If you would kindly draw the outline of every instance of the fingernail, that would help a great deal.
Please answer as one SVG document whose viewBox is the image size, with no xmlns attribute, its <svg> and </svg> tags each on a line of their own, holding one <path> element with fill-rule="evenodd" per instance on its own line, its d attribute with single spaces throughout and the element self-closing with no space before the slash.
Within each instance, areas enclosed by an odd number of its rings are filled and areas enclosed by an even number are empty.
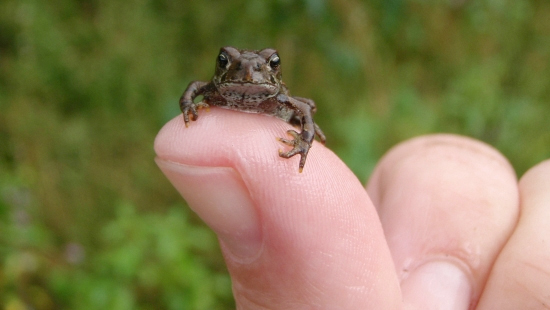
<svg viewBox="0 0 550 310">
<path fill-rule="evenodd" d="M 437 261 L 425 264 L 418 267 L 405 279 L 401 282 L 404 303 L 412 309 L 458 309 L 465 310 L 469 309 L 471 296 L 471 284 L 469 278 L 462 269 L 452 262 L 442 261 Z"/>
<path fill-rule="evenodd" d="M 189 206 L 217 235 L 224 247 L 239 259 L 251 259 L 260 251 L 262 242 L 259 218 L 248 191 L 240 175 L 232 167 L 211 167 L 186 165 L 156 158 L 157 164 L 176 189 L 187 202 Z"/>
</svg>

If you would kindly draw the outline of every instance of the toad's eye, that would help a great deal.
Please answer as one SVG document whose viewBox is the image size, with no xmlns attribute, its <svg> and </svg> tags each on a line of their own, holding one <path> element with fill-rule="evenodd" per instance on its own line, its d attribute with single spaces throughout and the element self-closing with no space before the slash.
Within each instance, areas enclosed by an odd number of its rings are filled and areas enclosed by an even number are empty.
<svg viewBox="0 0 550 310">
<path fill-rule="evenodd" d="M 226 68 L 229 61 L 227 55 L 223 52 L 219 54 L 218 59 L 218 63 L 219 67 L 224 68 Z"/>
<path fill-rule="evenodd" d="M 270 67 L 273 69 L 277 69 L 279 67 L 280 63 L 280 59 L 278 55 L 276 54 L 274 54 L 271 58 L 269 62 Z"/>
</svg>

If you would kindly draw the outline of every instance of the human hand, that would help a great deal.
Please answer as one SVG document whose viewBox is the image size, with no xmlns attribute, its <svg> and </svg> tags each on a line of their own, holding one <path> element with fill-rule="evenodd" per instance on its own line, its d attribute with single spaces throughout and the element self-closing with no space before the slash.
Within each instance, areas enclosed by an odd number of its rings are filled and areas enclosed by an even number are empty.
<svg viewBox="0 0 550 310">
<path fill-rule="evenodd" d="M 449 135 L 426 136 L 407 141 L 393 148 L 379 163 L 365 189 L 349 169 L 328 149 L 316 142 L 311 149 L 303 173 L 296 172 L 298 158 L 285 159 L 278 156 L 277 149 L 286 148 L 274 138 L 283 136 L 291 126 L 272 117 L 214 108 L 186 129 L 181 115 L 171 121 L 159 133 L 155 142 L 158 165 L 195 212 L 217 233 L 232 282 L 237 309 L 543 309 L 550 305 L 550 252 L 548 227 L 550 223 L 550 160 L 532 169 L 518 182 L 507 160 L 491 147 L 472 139 Z"/>
</svg>

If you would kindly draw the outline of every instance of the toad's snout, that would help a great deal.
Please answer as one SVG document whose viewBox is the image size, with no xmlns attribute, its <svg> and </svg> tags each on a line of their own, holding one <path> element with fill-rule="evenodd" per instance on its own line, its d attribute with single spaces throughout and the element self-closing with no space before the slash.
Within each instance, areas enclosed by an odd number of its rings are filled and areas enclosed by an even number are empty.
<svg viewBox="0 0 550 310">
<path fill-rule="evenodd" d="M 235 76 L 234 81 L 239 81 L 249 83 L 262 83 L 265 79 L 264 75 L 262 71 L 262 64 L 258 60 L 254 59 L 245 59 L 236 65 L 241 69 L 236 71 L 239 76 Z"/>
</svg>

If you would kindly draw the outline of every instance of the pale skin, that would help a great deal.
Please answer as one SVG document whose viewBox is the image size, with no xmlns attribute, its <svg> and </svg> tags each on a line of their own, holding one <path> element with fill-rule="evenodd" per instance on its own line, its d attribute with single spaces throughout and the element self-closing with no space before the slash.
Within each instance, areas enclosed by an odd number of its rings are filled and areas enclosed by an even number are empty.
<svg viewBox="0 0 550 310">
<path fill-rule="evenodd" d="M 535 166 L 518 180 L 508 161 L 492 147 L 472 139 L 453 135 L 429 135 L 403 142 L 392 149 L 379 161 L 365 188 L 335 154 L 315 141 L 308 155 L 308 165 L 301 174 L 296 171 L 297 158 L 291 160 L 280 158 L 274 150 L 290 148 L 276 140 L 291 128 L 287 123 L 269 116 L 212 108 L 209 113 L 201 111 L 201 121 L 186 129 L 181 114 L 166 124 L 154 141 L 158 165 L 189 205 L 217 234 L 231 278 L 237 309 L 549 309 L 550 303 L 550 160 L 545 161 Z"/>
</svg>

